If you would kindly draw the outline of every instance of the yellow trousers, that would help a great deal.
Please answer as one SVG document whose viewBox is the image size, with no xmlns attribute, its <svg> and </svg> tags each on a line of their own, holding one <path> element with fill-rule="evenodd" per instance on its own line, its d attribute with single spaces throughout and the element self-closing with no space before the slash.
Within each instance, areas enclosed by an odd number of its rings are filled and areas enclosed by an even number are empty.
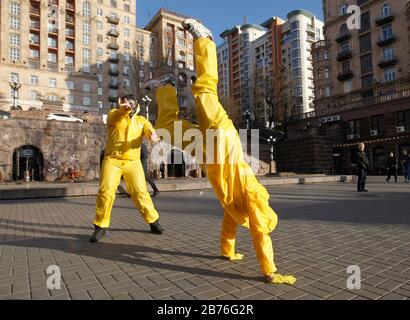
<svg viewBox="0 0 410 320">
<path fill-rule="evenodd" d="M 235 254 L 235 245 L 236 229 L 238 224 L 249 228 L 253 239 L 253 244 L 264 275 L 268 275 L 277 271 L 274 261 L 272 242 L 269 233 L 275 229 L 278 220 L 276 214 L 269 205 L 269 195 L 267 191 L 257 180 L 248 164 L 244 161 L 242 148 L 238 133 L 218 99 L 217 92 L 217 68 L 216 45 L 209 39 L 200 39 L 195 41 L 195 53 L 197 73 L 198 77 L 192 89 L 195 98 L 199 127 L 183 119 L 182 127 L 183 131 L 194 128 L 199 129 L 204 137 L 207 129 L 221 129 L 226 133 L 223 137 L 223 143 L 215 147 L 226 148 L 226 154 L 230 156 L 230 162 L 227 158 L 224 163 L 206 163 L 204 167 L 210 182 L 225 212 L 221 232 L 221 255 L 232 258 Z M 178 120 L 178 103 L 176 90 L 171 84 L 157 89 L 158 114 L 156 129 L 166 129 L 171 135 L 172 143 L 176 144 L 174 133 L 174 122 Z M 189 142 L 179 142 L 180 146 L 185 147 Z"/>
<path fill-rule="evenodd" d="M 104 159 L 101 170 L 100 185 L 96 205 L 96 216 L 93 224 L 103 228 L 108 228 L 110 224 L 110 218 L 116 192 L 121 180 L 122 175 L 126 185 L 127 191 L 131 196 L 133 202 L 140 212 L 147 223 L 152 223 L 159 219 L 158 213 L 155 209 L 151 198 L 148 192 L 145 179 L 143 168 L 140 160 L 121 160 L 109 157 Z"/>
</svg>

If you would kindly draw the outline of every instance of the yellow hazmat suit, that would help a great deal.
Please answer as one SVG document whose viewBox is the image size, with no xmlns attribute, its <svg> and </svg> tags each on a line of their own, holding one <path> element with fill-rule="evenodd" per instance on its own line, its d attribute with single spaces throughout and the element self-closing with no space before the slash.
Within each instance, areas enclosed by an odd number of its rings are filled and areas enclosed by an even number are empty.
<svg viewBox="0 0 410 320">
<path fill-rule="evenodd" d="M 140 159 L 140 149 L 143 137 L 150 139 L 152 135 L 155 131 L 150 122 L 141 116 L 134 115 L 131 119 L 129 115 L 131 111 L 127 111 L 122 104 L 119 109 L 114 109 L 109 112 L 107 121 L 108 139 L 105 155 L 101 170 L 100 185 L 96 206 L 96 216 L 93 224 L 102 228 L 108 228 L 110 223 L 110 215 L 115 198 L 115 194 L 123 175 L 127 190 L 131 197 L 135 205 L 139 210 L 147 223 L 153 223 L 159 219 L 159 215 L 155 209 L 151 198 L 147 190 L 143 168 Z"/>
<path fill-rule="evenodd" d="M 199 127 L 185 120 L 182 121 L 182 129 L 185 133 L 188 129 L 199 128 L 204 138 L 207 129 L 222 130 L 222 140 L 215 147 L 225 148 L 225 161 L 216 163 L 207 161 L 204 167 L 210 182 L 225 212 L 221 232 L 221 254 L 231 260 L 240 260 L 242 255 L 235 253 L 235 245 L 236 229 L 238 224 L 250 229 L 258 259 L 260 263 L 262 272 L 266 276 L 274 276 L 271 282 L 280 283 L 294 283 L 294 277 L 288 277 L 275 274 L 277 270 L 274 261 L 272 242 L 269 234 L 275 229 L 278 220 L 276 214 L 269 205 L 269 195 L 267 191 L 258 181 L 249 165 L 244 161 L 241 142 L 238 133 L 218 99 L 217 92 L 217 61 L 215 44 L 208 38 L 195 40 L 195 53 L 197 73 L 198 77 L 192 89 L 196 104 Z M 158 115 L 156 128 L 166 129 L 171 135 L 173 144 L 179 143 L 184 148 L 188 142 L 175 141 L 174 122 L 178 120 L 178 106 L 176 89 L 170 84 L 157 89 Z M 204 141 L 204 152 L 206 152 L 206 141 Z"/>
</svg>

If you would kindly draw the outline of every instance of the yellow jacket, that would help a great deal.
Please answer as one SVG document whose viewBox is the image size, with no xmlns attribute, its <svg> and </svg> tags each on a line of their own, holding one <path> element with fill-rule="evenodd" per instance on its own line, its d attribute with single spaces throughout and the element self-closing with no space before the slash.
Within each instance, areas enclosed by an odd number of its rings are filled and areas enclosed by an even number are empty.
<svg viewBox="0 0 410 320">
<path fill-rule="evenodd" d="M 143 137 L 150 139 L 155 130 L 148 120 L 141 116 L 135 115 L 131 118 L 129 116 L 130 111 L 125 110 L 122 106 L 118 109 L 114 109 L 109 112 L 107 122 L 107 131 L 108 139 L 105 152 L 105 156 L 122 160 L 136 160 L 140 159 L 140 149 Z"/>
</svg>

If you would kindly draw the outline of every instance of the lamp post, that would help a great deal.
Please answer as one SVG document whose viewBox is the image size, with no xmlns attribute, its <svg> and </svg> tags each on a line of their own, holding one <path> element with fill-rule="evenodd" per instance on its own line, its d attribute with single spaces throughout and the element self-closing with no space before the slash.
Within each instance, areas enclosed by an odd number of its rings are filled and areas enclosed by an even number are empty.
<svg viewBox="0 0 410 320">
<path fill-rule="evenodd" d="M 248 108 L 244 113 L 244 116 L 246 120 L 246 129 L 249 130 L 250 128 L 250 120 L 251 114 Z"/>
<path fill-rule="evenodd" d="M 268 143 L 270 148 L 270 166 L 269 173 L 272 174 L 272 165 L 274 158 L 274 145 L 276 141 L 276 137 L 275 139 L 271 134 L 267 140 Z"/>
<path fill-rule="evenodd" d="M 147 94 L 146 96 L 142 98 L 143 103 L 145 104 L 146 110 L 146 118 L 149 122 L 149 106 L 152 101 L 152 100 Z"/>
<path fill-rule="evenodd" d="M 19 82 L 15 80 L 13 80 L 8 83 L 13 91 L 13 105 L 12 110 L 16 110 L 17 108 L 17 102 L 18 92 L 22 85 L 22 83 L 21 81 Z"/>
</svg>

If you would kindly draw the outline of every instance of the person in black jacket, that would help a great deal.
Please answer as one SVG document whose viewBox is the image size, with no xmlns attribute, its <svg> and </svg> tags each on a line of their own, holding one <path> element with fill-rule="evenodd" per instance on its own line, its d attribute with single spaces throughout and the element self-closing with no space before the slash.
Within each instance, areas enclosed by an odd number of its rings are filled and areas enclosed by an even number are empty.
<svg viewBox="0 0 410 320">
<path fill-rule="evenodd" d="M 390 182 L 391 176 L 394 176 L 396 184 L 397 182 L 397 174 L 398 164 L 396 158 L 395 158 L 393 153 L 390 153 L 390 155 L 387 160 L 387 167 L 386 165 L 387 172 L 387 176 L 386 181 L 389 182 Z"/>
<path fill-rule="evenodd" d="M 149 183 L 153 190 L 153 194 L 152 197 L 154 197 L 158 195 L 160 193 L 155 183 L 151 177 L 149 176 L 147 167 L 148 165 L 148 160 L 149 154 L 147 146 L 146 147 L 145 143 L 142 143 L 141 146 L 141 154 L 140 158 L 143 168 L 145 176 L 146 181 Z"/>
<path fill-rule="evenodd" d="M 357 190 L 359 192 L 369 192 L 365 188 L 366 183 L 367 179 L 367 174 L 369 167 L 369 161 L 367 155 L 364 151 L 365 147 L 364 143 L 360 143 L 356 152 L 354 161 L 357 165 L 357 173 L 358 177 Z"/>
</svg>

